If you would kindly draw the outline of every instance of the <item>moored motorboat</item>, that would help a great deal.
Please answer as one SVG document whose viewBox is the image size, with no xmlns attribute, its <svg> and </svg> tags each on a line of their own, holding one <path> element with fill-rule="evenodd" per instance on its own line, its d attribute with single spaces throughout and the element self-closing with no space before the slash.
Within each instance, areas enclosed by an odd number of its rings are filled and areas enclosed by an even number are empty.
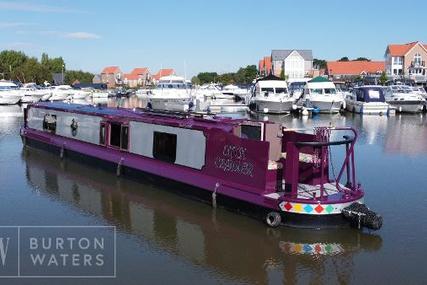
<svg viewBox="0 0 427 285">
<path fill-rule="evenodd" d="M 20 101 L 22 96 L 22 92 L 21 92 L 16 84 L 10 81 L 0 80 L 0 105 L 11 105 L 18 104 Z"/>
<path fill-rule="evenodd" d="M 268 76 L 268 77 L 260 79 L 256 82 L 253 96 L 250 103 L 251 110 L 262 113 L 279 114 L 288 113 L 292 111 L 294 107 L 296 101 L 294 97 L 290 96 L 288 90 L 286 81 L 276 77 Z"/>
<path fill-rule="evenodd" d="M 414 92 L 410 86 L 400 85 L 392 85 L 385 88 L 385 94 L 386 102 L 392 106 L 395 107 L 397 112 L 416 113 L 420 112 L 424 109 L 425 103 L 425 99 L 421 95 Z"/>
<path fill-rule="evenodd" d="M 176 76 L 172 75 L 173 76 L 167 76 L 160 78 L 159 82 L 156 88 L 152 90 L 151 94 L 149 96 L 149 104 L 152 109 L 157 110 L 184 111 L 188 111 L 193 105 L 192 99 L 191 90 L 187 84 L 183 77 Z"/>
<path fill-rule="evenodd" d="M 370 85 L 366 85 L 353 88 L 352 92 L 346 96 L 346 110 L 354 113 L 367 114 L 377 114 L 384 115 L 389 114 L 391 109 L 389 104 L 385 100 L 384 91 L 382 86 Z"/>
<path fill-rule="evenodd" d="M 306 83 L 303 93 L 298 101 L 298 106 L 301 108 L 309 108 L 316 112 L 325 113 L 336 113 L 345 108 L 345 101 L 342 93 L 338 93 L 334 83 L 323 77 L 318 77 L 314 78 Z"/>
<path fill-rule="evenodd" d="M 56 152 L 62 158 L 78 157 L 79 161 L 95 161 L 99 164 L 114 168 L 117 175 L 141 177 L 155 177 L 154 181 L 170 181 L 175 192 L 181 190 L 209 200 L 213 207 L 222 206 L 236 210 L 241 209 L 251 215 L 262 217 L 269 226 L 277 226 L 282 223 L 321 226 L 331 222 L 340 224 L 348 220 L 360 226 L 376 229 L 381 228 L 382 218 L 363 206 L 364 191 L 356 178 L 354 155 L 354 150 L 357 134 L 352 128 L 317 127 L 312 134 L 285 128 L 279 124 L 267 121 L 260 122 L 242 119 L 223 118 L 189 113 L 134 110 L 57 102 L 30 104 L 24 113 L 25 121 L 21 133 L 25 145 L 43 148 Z M 329 158 L 331 149 L 341 144 L 344 148 L 344 161 L 336 178 L 329 171 Z M 342 140 L 334 140 L 339 134 L 344 135 Z"/>
</svg>

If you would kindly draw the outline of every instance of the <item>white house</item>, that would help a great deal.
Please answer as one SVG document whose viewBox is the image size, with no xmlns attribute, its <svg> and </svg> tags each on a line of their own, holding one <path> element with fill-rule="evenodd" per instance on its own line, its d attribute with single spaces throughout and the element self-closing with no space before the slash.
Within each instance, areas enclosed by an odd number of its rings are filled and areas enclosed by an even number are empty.
<svg viewBox="0 0 427 285">
<path fill-rule="evenodd" d="M 311 50 L 272 50 L 271 56 L 272 62 L 272 70 L 274 75 L 280 77 L 283 70 L 284 75 L 290 78 L 303 78 L 311 75 L 313 70 L 313 58 Z"/>
</svg>

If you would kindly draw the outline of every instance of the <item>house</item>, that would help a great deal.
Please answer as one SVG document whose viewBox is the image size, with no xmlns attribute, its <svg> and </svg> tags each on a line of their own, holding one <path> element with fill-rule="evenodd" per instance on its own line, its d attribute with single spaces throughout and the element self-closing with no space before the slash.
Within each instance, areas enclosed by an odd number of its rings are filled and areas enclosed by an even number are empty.
<svg viewBox="0 0 427 285">
<path fill-rule="evenodd" d="M 427 76 L 426 68 L 427 54 L 427 45 L 418 41 L 404 44 L 389 44 L 386 49 L 384 57 L 385 57 L 385 71 L 388 76 L 394 78 L 407 78 L 415 80 L 418 83 L 425 83 Z"/>
<path fill-rule="evenodd" d="M 100 75 L 101 77 L 101 83 L 103 83 L 107 84 L 108 88 L 114 88 L 118 85 L 122 84 L 123 77 L 123 73 L 122 72 L 118 66 L 108 66 L 103 69 Z"/>
<path fill-rule="evenodd" d="M 271 68 L 272 66 L 271 61 L 271 57 L 269 56 L 265 56 L 260 60 L 258 65 L 259 75 L 264 77 L 265 76 L 269 75 L 271 72 Z"/>
<path fill-rule="evenodd" d="M 376 76 L 380 76 L 385 69 L 385 65 L 384 61 L 328 61 L 327 64 L 326 73 L 330 78 L 335 79 L 339 79 L 361 77 L 373 75 Z"/>
<path fill-rule="evenodd" d="M 134 88 L 140 86 L 145 86 L 150 84 L 151 78 L 148 68 L 144 67 L 145 68 L 135 68 L 130 72 L 132 73 L 124 74 L 123 79 L 123 83 L 127 85 L 129 87 Z"/>
<path fill-rule="evenodd" d="M 161 69 L 152 77 L 154 81 L 158 81 L 161 77 L 173 75 L 175 75 L 175 73 L 174 69 L 166 68 L 168 69 Z"/>
<path fill-rule="evenodd" d="M 280 77 L 282 73 L 288 78 L 303 78 L 312 75 L 313 69 L 313 56 L 311 50 L 304 50 L 288 49 L 286 50 L 272 50 L 271 54 L 272 68 L 272 73 L 276 76 Z"/>
</svg>

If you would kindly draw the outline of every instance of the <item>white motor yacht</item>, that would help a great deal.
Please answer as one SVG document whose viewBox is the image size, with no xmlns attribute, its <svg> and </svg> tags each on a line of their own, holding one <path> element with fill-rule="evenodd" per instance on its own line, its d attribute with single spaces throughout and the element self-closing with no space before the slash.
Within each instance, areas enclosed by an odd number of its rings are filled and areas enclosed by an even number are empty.
<svg viewBox="0 0 427 285">
<path fill-rule="evenodd" d="M 397 112 L 417 113 L 423 111 L 425 104 L 425 99 L 421 95 L 414 92 L 411 86 L 401 85 L 392 85 L 385 88 L 385 94 L 386 102 L 395 107 Z"/>
<path fill-rule="evenodd" d="M 420 95 L 425 99 L 427 100 L 427 93 L 426 89 L 422 86 L 413 86 L 412 88 L 413 92 Z"/>
<path fill-rule="evenodd" d="M 74 92 L 73 88 L 69 85 L 60 85 L 58 86 L 53 86 L 53 88 L 51 90 L 51 97 L 48 99 L 51 101 L 61 101 L 65 100 L 70 97 L 71 98 L 74 93 Z"/>
<path fill-rule="evenodd" d="M 22 92 L 21 103 L 34 103 L 49 97 L 50 97 L 51 93 L 49 89 L 47 89 L 41 88 L 34 83 L 26 83 L 20 89 Z"/>
<path fill-rule="evenodd" d="M 239 98 L 243 100 L 245 100 L 248 95 L 249 95 L 249 91 L 246 89 L 244 89 L 232 84 L 231 84 L 224 86 L 222 90 L 221 91 L 222 94 L 226 96 L 234 96 Z M 219 98 L 218 95 L 217 98 Z"/>
<path fill-rule="evenodd" d="M 319 76 L 307 82 L 304 88 L 303 94 L 298 101 L 298 106 L 302 108 L 309 108 L 316 112 L 325 113 L 338 113 L 341 109 L 345 108 L 345 101 L 342 93 L 338 93 L 334 83 L 323 77 Z"/>
<path fill-rule="evenodd" d="M 193 105 L 191 93 L 191 89 L 186 82 L 183 77 L 173 75 L 171 76 L 167 76 L 160 78 L 156 88 L 152 90 L 152 94 L 149 95 L 149 105 L 152 109 L 159 110 L 182 111 L 188 111 Z"/>
<path fill-rule="evenodd" d="M 264 113 L 278 114 L 287 113 L 291 112 L 294 108 L 295 102 L 295 98 L 289 95 L 286 81 L 278 78 L 274 79 L 264 78 L 266 79 L 261 79 L 256 82 L 253 96 L 251 100 L 250 106 L 252 110 L 257 112 Z"/>
<path fill-rule="evenodd" d="M 354 87 L 351 93 L 347 94 L 346 99 L 346 110 L 354 113 L 367 114 L 377 114 L 382 115 L 389 114 L 391 109 L 389 104 L 385 100 L 384 91 L 382 86 L 372 85 Z"/>
<path fill-rule="evenodd" d="M 9 105 L 18 104 L 20 101 L 22 96 L 22 92 L 15 83 L 14 83 L 10 81 L 0 80 L 0 104 L 3 105 Z"/>
</svg>

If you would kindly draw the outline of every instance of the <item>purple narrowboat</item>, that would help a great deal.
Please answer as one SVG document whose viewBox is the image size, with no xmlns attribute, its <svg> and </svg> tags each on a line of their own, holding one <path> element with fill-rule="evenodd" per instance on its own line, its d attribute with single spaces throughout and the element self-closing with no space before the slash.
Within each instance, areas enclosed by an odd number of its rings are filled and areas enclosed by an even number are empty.
<svg viewBox="0 0 427 285">
<path fill-rule="evenodd" d="M 369 210 L 363 203 L 364 191 L 356 179 L 354 151 L 357 133 L 351 128 L 318 127 L 311 133 L 290 129 L 274 122 L 224 118 L 200 114 L 173 112 L 157 112 L 140 109 L 113 108 L 55 102 L 29 105 L 25 110 L 23 127 L 21 133 L 24 145 L 55 151 L 61 157 L 77 158 L 82 161 L 95 162 L 97 166 L 113 167 L 116 174 L 146 179 L 161 183 L 168 183 L 171 190 L 206 199 L 214 206 L 222 206 L 262 218 L 269 226 L 288 225 L 318 227 L 350 221 L 354 225 L 377 229 L 382 226 L 382 217 Z M 336 166 L 337 173 L 331 170 L 331 148 L 340 146 L 345 151 L 342 165 Z"/>
</svg>

